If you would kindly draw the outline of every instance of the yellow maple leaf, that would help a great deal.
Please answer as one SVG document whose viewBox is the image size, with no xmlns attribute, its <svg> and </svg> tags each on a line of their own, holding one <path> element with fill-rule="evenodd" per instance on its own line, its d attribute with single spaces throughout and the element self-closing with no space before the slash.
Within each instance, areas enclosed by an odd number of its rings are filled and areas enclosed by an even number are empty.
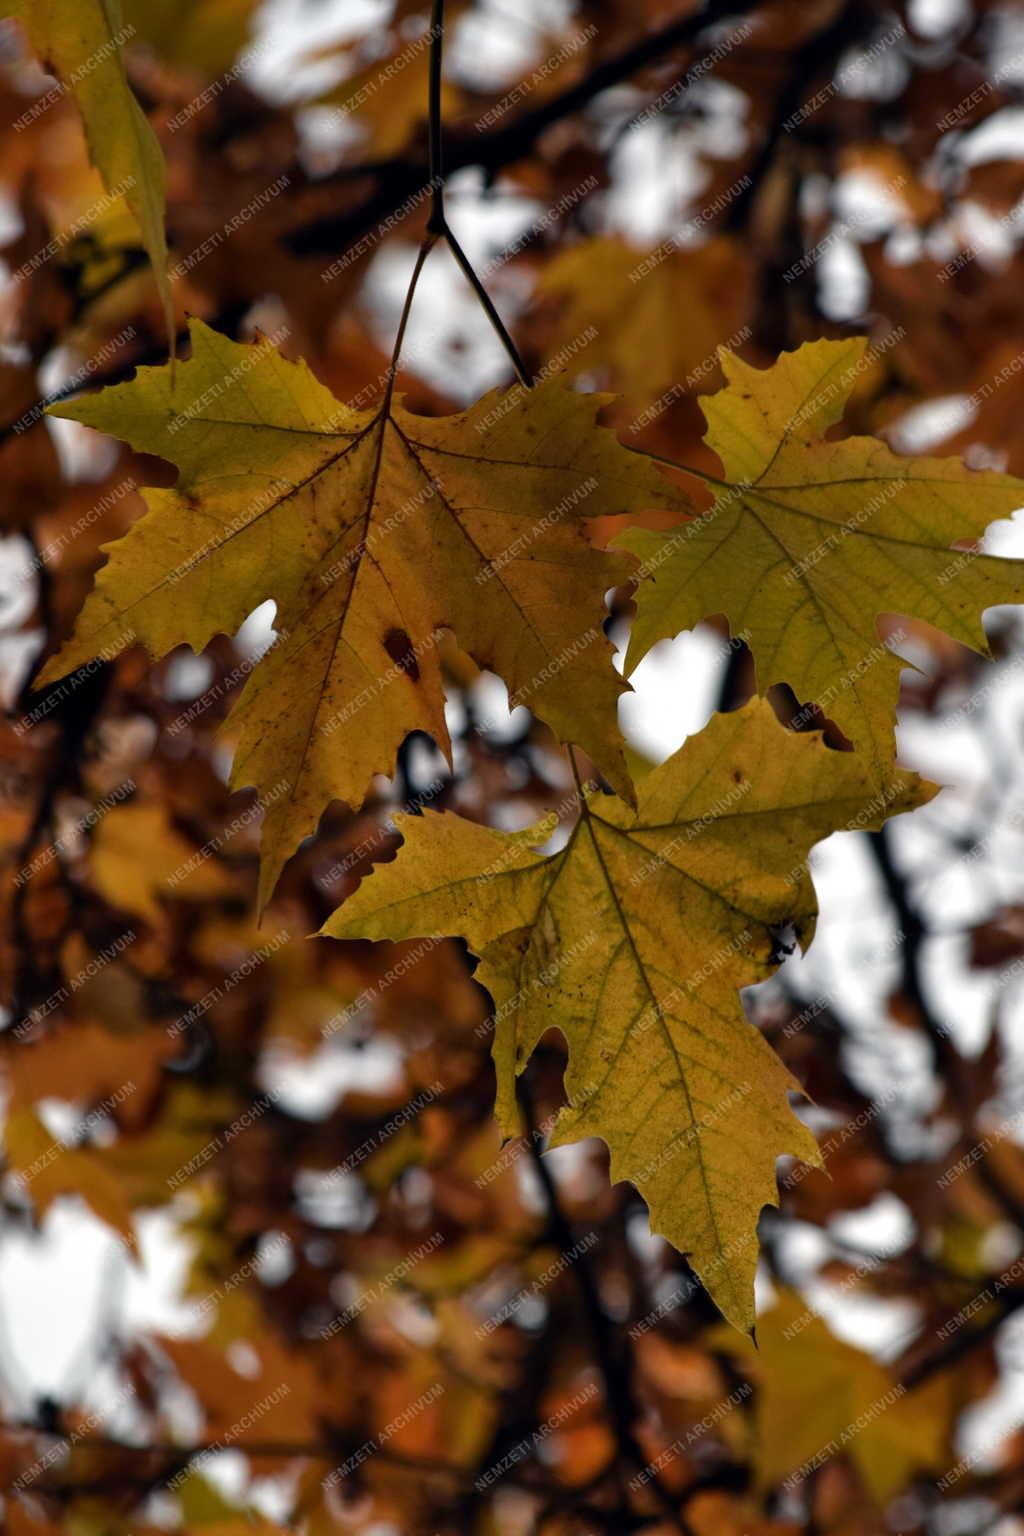
<svg viewBox="0 0 1024 1536">
<path fill-rule="evenodd" d="M 872 761 L 877 777 L 885 779 L 894 757 L 893 725 L 901 662 L 879 639 L 877 616 L 892 613 L 926 621 L 986 655 L 989 650 L 979 615 L 990 605 L 1024 600 L 1024 562 L 953 551 L 953 541 L 978 540 L 990 523 L 1024 505 L 1024 482 L 998 473 L 968 471 L 958 459 L 902 458 L 870 436 L 826 441 L 823 434 L 838 421 L 862 366 L 867 341 L 860 339 L 808 343 L 762 371 L 723 351 L 727 388 L 701 401 L 709 425 L 705 439 L 721 459 L 726 477 L 709 512 L 668 534 L 629 529 L 615 542 L 639 556 L 644 574 L 627 662 L 628 673 L 656 642 L 722 612 L 751 647 L 761 688 L 788 682 L 802 705 L 816 703 Z"/>
<path fill-rule="evenodd" d="M 784 1293 L 772 1310 L 757 1319 L 757 1351 L 723 1329 L 715 1337 L 716 1344 L 732 1353 L 744 1352 L 758 1383 L 756 1418 L 756 1461 L 761 1487 L 795 1487 L 833 1457 L 847 1455 L 857 1468 L 873 1498 L 883 1503 L 905 1488 L 914 1475 L 948 1465 L 953 1404 L 948 1382 L 940 1379 L 909 1390 L 869 1354 L 836 1338 L 822 1319 L 792 1293 Z"/>
<path fill-rule="evenodd" d="M 536 284 L 537 294 L 561 297 L 563 304 L 551 350 L 584 337 L 588 339 L 566 365 L 573 370 L 608 369 L 614 387 L 637 399 L 653 399 L 671 387 L 678 393 L 715 381 L 717 345 L 729 337 L 737 345 L 752 312 L 752 264 L 741 245 L 725 237 L 717 237 L 698 247 L 682 248 L 667 240 L 662 247 L 638 249 L 617 236 L 601 236 L 560 250 L 545 266 Z"/>
<path fill-rule="evenodd" d="M 218 80 L 217 95 L 237 75 L 245 75 L 251 54 L 240 55 L 253 29 L 253 16 L 259 0 L 194 0 L 186 7 L 177 0 L 123 0 L 125 21 L 155 53 L 188 70 L 190 74 Z M 195 100 L 198 108 L 206 100 L 201 92 Z M 219 81 L 220 74 L 228 75 L 228 81 Z"/>
<path fill-rule="evenodd" d="M 44 684 L 97 655 L 111 656 L 137 639 L 156 657 L 185 641 L 198 651 L 217 633 L 232 633 L 264 599 L 276 599 L 279 641 L 249 679 L 233 718 L 241 730 L 232 783 L 274 790 L 264 821 L 261 899 L 266 899 L 284 862 L 334 797 L 359 805 L 375 773 L 389 772 L 403 736 L 419 728 L 449 751 L 438 640 L 448 629 L 481 666 L 491 667 L 560 738 L 581 744 L 621 794 L 632 795 L 614 712 L 623 685 L 612 669 L 602 627 L 604 592 L 629 578 L 633 559 L 597 550 L 588 539 L 587 521 L 604 514 L 687 504 L 658 468 L 593 421 L 606 396 L 575 394 L 553 381 L 503 397 L 496 391 L 459 415 L 431 419 L 409 415 L 398 402 L 364 413 L 339 404 L 303 364 L 285 361 L 270 344 L 239 345 L 192 321 L 193 352 L 173 383 L 170 369 L 141 369 L 134 381 L 54 409 L 54 413 L 109 431 L 179 465 L 177 488 L 144 492 L 149 512 L 114 546 L 78 621 L 73 639 L 40 676 Z"/>
<path fill-rule="evenodd" d="M 10 1112 L 4 1125 L 4 1142 L 8 1164 L 21 1178 L 38 1214 L 42 1216 L 61 1195 L 79 1196 L 98 1217 L 123 1237 L 130 1251 L 136 1252 L 136 1238 L 129 1192 L 107 1162 L 103 1150 L 67 1142 L 50 1134 L 32 1109 L 18 1107 Z"/>
<path fill-rule="evenodd" d="M 333 108 L 332 117 L 335 121 L 351 123 L 363 132 L 362 148 L 375 156 L 397 155 L 406 148 L 417 127 L 426 127 L 429 65 L 429 33 L 423 33 L 388 56 L 380 57 L 349 75 L 325 95 L 319 104 L 326 108 Z M 446 121 L 457 115 L 461 107 L 462 95 L 448 80 L 441 81 L 440 107 Z"/>
<path fill-rule="evenodd" d="M 4 10 L 22 20 L 33 49 L 74 96 L 80 110 L 91 157 L 109 193 L 122 196 L 137 224 L 160 291 L 169 339 L 174 340 L 174 314 L 168 275 L 165 227 L 165 166 L 162 150 L 127 81 L 120 47 L 132 30 L 124 25 L 121 0 L 13 0 Z"/>
<path fill-rule="evenodd" d="M 234 892 L 236 886 L 228 870 L 213 856 L 217 849 L 212 844 L 199 849 L 173 828 L 164 807 L 139 803 L 113 808 L 101 819 L 94 835 L 91 853 L 91 865 L 95 887 L 116 909 L 141 915 L 148 923 L 159 924 L 163 916 L 157 897 L 202 901 Z"/>
<path fill-rule="evenodd" d="M 377 870 L 323 927 L 334 938 L 406 939 L 438 932 L 463 935 L 482 963 L 476 976 L 495 1001 L 499 1120 L 507 1136 L 518 1130 L 514 1082 L 544 1030 L 558 1026 L 569 1044 L 568 1107 L 559 1115 L 553 1145 L 599 1135 L 610 1147 L 612 1178 L 633 1181 L 648 1202 L 654 1226 L 686 1254 L 728 1319 L 751 1326 L 759 1212 L 777 1201 L 775 1162 L 786 1151 L 818 1163 L 815 1139 L 790 1111 L 787 1095 L 799 1087 L 757 1031 L 746 1022 L 736 991 L 774 970 L 776 925 L 791 924 L 799 937 L 810 936 L 817 908 L 805 858 L 813 843 L 840 826 L 878 826 L 884 816 L 929 799 L 930 789 L 913 776 L 899 776 L 887 795 L 878 794 L 857 754 L 828 752 L 819 735 L 784 732 L 766 702 L 755 699 L 741 711 L 720 716 L 641 783 L 635 812 L 612 796 L 588 795 L 566 848 L 549 858 L 532 851 L 551 833 L 549 823 L 511 836 L 444 813 L 400 818 L 406 844 L 393 863 Z"/>
</svg>

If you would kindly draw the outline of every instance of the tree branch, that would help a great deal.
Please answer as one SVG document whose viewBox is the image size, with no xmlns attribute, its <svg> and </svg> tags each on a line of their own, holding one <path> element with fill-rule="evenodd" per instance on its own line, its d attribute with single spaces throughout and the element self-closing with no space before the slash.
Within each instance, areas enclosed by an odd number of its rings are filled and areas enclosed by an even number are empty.
<svg viewBox="0 0 1024 1536">
<path fill-rule="evenodd" d="M 556 1187 L 540 1146 L 536 1116 L 531 1093 L 524 1074 L 517 1080 L 517 1094 L 526 1124 L 529 1152 L 545 1197 L 551 1239 L 575 1273 L 582 1297 L 599 1369 L 604 1382 L 606 1405 L 622 1458 L 648 1473 L 649 1486 L 676 1527 L 685 1536 L 693 1536 L 692 1529 L 672 1495 L 649 1464 L 636 1438 L 634 1426 L 641 1413 L 634 1394 L 632 1362 L 627 1338 L 616 1334 L 615 1326 L 604 1310 L 595 1273 L 586 1254 L 579 1254 L 571 1228 L 561 1208 Z"/>
<path fill-rule="evenodd" d="M 516 117 L 510 124 L 481 134 L 474 129 L 448 133 L 445 154 L 447 173 L 476 166 L 489 175 L 528 156 L 547 129 L 586 107 L 601 93 L 620 84 L 676 48 L 690 43 L 712 23 L 757 9 L 762 0 L 710 0 L 704 9 L 664 26 L 595 67 L 590 74 L 561 93 Z M 288 247 L 297 255 L 327 255 L 345 249 L 369 229 L 398 212 L 405 204 L 419 201 L 431 183 L 430 160 L 398 158 L 358 168 L 344 167 L 320 183 L 344 185 L 360 174 L 374 175 L 378 185 L 359 206 L 314 222 L 288 236 Z"/>
</svg>

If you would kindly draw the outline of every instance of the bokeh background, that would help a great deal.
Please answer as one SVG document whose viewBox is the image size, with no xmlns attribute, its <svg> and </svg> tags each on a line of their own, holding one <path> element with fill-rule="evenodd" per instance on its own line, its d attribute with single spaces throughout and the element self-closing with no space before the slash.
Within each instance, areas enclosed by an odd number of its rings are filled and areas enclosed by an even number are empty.
<svg viewBox="0 0 1024 1536">
<path fill-rule="evenodd" d="M 683 1259 L 650 1232 L 642 1201 L 609 1177 L 599 1142 L 537 1155 L 561 1095 L 562 1043 L 546 1039 L 528 1072 L 533 1126 L 503 1153 L 493 1121 L 487 1004 L 460 944 L 372 946 L 307 941 L 373 862 L 394 852 L 393 811 L 429 804 L 503 827 L 527 826 L 569 790 L 565 758 L 544 728 L 453 648 L 447 658 L 454 769 L 428 740 L 413 737 L 359 814 L 336 805 L 290 865 L 260 929 L 253 918 L 259 830 L 251 796 L 228 796 L 229 707 L 274 631 L 271 603 L 201 656 L 126 654 L 27 725 L 32 671 L 71 624 L 108 542 L 140 513 L 136 484 L 171 484 L 173 471 L 71 423 L 42 419 L 40 402 L 166 358 L 157 293 L 122 206 L 102 207 L 76 112 L 7 21 L 0 33 L 0 682 L 9 719 L 2 738 L 5 1167 L 0 1245 L 0 1481 L 10 1530 L 137 1534 L 155 1529 L 540 1534 L 610 1531 L 998 1533 L 1024 1531 L 1024 1158 L 1024 640 L 1018 608 L 988 612 L 989 659 L 895 615 L 879 621 L 906 663 L 899 729 L 901 760 L 948 787 L 879 835 L 838 833 L 812 857 L 823 914 L 812 946 L 743 1001 L 808 1091 L 830 1177 L 780 1165 L 780 1209 L 763 1216 L 759 1351 L 724 1326 Z M 810 337 L 866 334 L 872 343 L 845 421 L 905 452 L 962 453 L 969 465 L 1024 473 L 1024 8 L 959 0 L 791 0 L 693 9 L 675 0 L 450 0 L 445 73 L 450 219 L 530 366 L 621 397 L 605 413 L 626 441 L 711 470 L 697 397 L 718 387 L 717 345 L 763 365 Z M 165 148 L 176 307 L 239 339 L 272 335 L 344 400 L 365 405 L 378 391 L 425 218 L 427 8 L 414 0 L 124 0 L 129 76 Z M 634 675 L 620 721 L 640 772 L 753 691 L 751 658 L 718 620 L 657 646 Z M 451 259 L 431 255 L 408 330 L 400 383 L 414 409 L 441 414 L 511 380 L 507 357 Z M 632 609 L 626 591 L 610 595 L 608 631 L 621 661 Z M 1024 554 L 1020 518 L 991 528 L 986 549 Z M 636 1486 L 630 1448 L 661 1461 L 657 1483 Z M 630 272 L 672 244 L 640 283 Z"/>
</svg>

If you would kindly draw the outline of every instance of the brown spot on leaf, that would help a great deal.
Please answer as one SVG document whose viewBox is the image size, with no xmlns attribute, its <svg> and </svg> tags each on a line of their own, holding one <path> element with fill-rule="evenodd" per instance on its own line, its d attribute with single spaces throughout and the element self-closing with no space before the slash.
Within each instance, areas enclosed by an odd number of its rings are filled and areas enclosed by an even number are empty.
<svg viewBox="0 0 1024 1536">
<path fill-rule="evenodd" d="M 384 646 L 393 662 L 415 682 L 420 678 L 419 666 L 411 639 L 404 630 L 393 628 L 384 636 Z"/>
</svg>

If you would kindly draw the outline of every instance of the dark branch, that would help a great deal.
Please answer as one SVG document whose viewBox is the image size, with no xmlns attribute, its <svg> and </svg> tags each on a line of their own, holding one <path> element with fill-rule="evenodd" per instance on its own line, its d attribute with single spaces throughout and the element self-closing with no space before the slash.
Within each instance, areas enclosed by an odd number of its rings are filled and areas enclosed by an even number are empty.
<svg viewBox="0 0 1024 1536">
<path fill-rule="evenodd" d="M 510 124 L 482 134 L 473 128 L 448 131 L 445 146 L 445 173 L 477 166 L 489 176 L 529 155 L 548 128 L 584 109 L 602 92 L 621 84 L 674 49 L 692 43 L 710 24 L 756 9 L 761 0 L 712 0 L 704 9 L 662 27 L 621 52 L 597 65 L 587 76 L 559 94 L 516 117 Z M 374 176 L 378 185 L 361 204 L 292 232 L 288 242 L 296 255 L 335 255 L 408 203 L 418 203 L 430 185 L 431 173 L 429 160 L 398 158 L 362 168 L 365 173 Z M 348 166 L 327 179 L 343 186 L 351 182 L 358 171 Z"/>
</svg>

